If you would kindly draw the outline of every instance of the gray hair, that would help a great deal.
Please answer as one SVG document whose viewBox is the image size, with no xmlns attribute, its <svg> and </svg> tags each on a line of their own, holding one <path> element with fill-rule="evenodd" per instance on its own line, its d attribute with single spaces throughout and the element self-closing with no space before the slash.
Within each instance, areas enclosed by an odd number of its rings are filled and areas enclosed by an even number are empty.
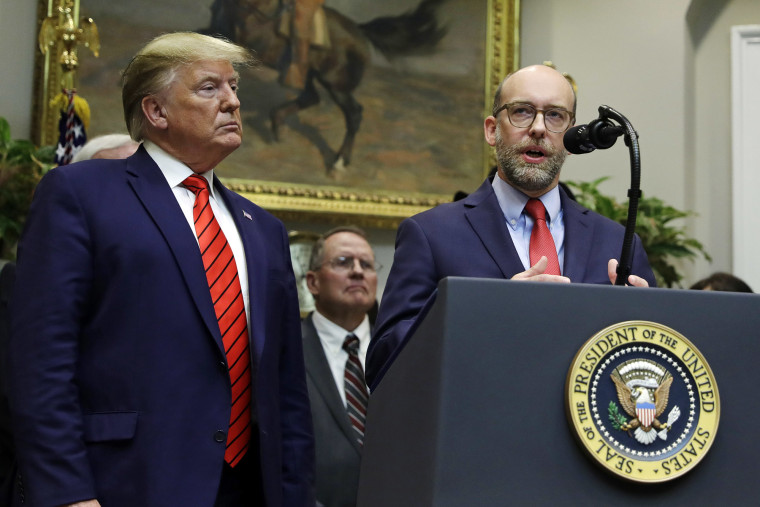
<svg viewBox="0 0 760 507">
<path fill-rule="evenodd" d="M 203 61 L 227 61 L 235 68 L 256 65 L 256 60 L 250 51 L 225 39 L 213 37 L 192 32 L 177 32 L 159 36 L 151 41 L 138 52 L 122 73 L 122 99 L 125 119 L 128 131 L 133 139 L 138 142 L 144 140 L 146 120 L 142 111 L 142 101 L 144 97 L 157 94 L 167 89 L 174 79 L 179 68 Z"/>
<path fill-rule="evenodd" d="M 329 230 L 319 237 L 313 246 L 309 264 L 309 271 L 316 271 L 324 263 L 325 243 L 329 237 L 335 234 L 343 232 L 349 232 L 357 235 L 368 241 L 367 235 L 364 230 L 355 226 L 348 225 L 346 226 L 340 226 Z"/>
<path fill-rule="evenodd" d="M 86 142 L 84 146 L 73 156 L 71 163 L 90 159 L 100 151 L 114 149 L 134 142 L 130 136 L 126 134 L 109 134 L 95 137 Z"/>
</svg>

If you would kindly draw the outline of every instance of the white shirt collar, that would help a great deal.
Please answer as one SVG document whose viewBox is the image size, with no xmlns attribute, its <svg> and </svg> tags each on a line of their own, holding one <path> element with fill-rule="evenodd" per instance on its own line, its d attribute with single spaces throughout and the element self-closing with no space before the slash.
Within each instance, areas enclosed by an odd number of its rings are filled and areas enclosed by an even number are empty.
<svg viewBox="0 0 760 507">
<path fill-rule="evenodd" d="M 370 334 L 370 326 L 368 317 L 366 314 L 360 325 L 355 330 L 347 330 L 336 324 L 320 313 L 315 309 L 312 315 L 313 323 L 319 335 L 324 347 L 328 349 L 331 354 L 338 354 L 342 349 L 343 343 L 347 335 L 351 333 L 355 334 L 359 340 L 360 344 L 360 352 L 365 352 L 369 344 Z"/>
<path fill-rule="evenodd" d="M 147 152 L 156 163 L 169 184 L 172 188 L 182 185 L 182 182 L 189 176 L 196 174 L 185 164 L 173 156 L 169 154 L 157 145 L 149 140 L 144 140 L 143 144 Z M 216 200 L 213 182 L 213 169 L 201 174 L 209 182 L 210 196 Z"/>
</svg>

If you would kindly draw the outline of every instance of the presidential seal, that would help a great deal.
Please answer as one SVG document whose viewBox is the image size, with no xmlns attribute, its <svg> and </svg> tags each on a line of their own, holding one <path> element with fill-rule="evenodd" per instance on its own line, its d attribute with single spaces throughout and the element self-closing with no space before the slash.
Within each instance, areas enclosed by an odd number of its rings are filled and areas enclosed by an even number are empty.
<svg viewBox="0 0 760 507">
<path fill-rule="evenodd" d="M 717 384 L 709 366 L 699 350 L 686 338 L 674 330 L 656 323 L 643 321 L 631 321 L 613 325 L 601 331 L 586 342 L 573 359 L 566 381 L 566 410 L 573 432 L 592 459 L 613 474 L 632 481 L 647 483 L 668 481 L 686 473 L 695 467 L 710 449 L 718 428 L 720 405 Z"/>
</svg>

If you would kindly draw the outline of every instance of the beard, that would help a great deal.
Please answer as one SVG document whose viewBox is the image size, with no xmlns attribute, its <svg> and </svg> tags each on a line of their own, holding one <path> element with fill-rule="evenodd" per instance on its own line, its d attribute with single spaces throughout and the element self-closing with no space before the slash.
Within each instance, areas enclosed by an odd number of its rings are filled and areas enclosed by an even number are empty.
<svg viewBox="0 0 760 507">
<path fill-rule="evenodd" d="M 557 151 L 544 139 L 531 140 L 509 146 L 508 147 L 502 138 L 499 125 L 496 129 L 495 148 L 499 170 L 508 182 L 518 189 L 533 192 L 549 189 L 556 180 L 566 157 L 566 152 L 562 150 Z M 546 152 L 546 160 L 540 163 L 529 163 L 522 159 L 522 154 L 528 146 L 539 146 Z"/>
</svg>

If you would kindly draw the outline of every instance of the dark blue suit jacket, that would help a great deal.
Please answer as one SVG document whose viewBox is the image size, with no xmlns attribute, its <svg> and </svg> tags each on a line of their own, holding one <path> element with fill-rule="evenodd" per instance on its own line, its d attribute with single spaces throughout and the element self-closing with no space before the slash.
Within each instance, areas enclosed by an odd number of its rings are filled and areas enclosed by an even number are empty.
<svg viewBox="0 0 760 507">
<path fill-rule="evenodd" d="M 399 350 L 410 328 L 429 299 L 434 295 L 439 281 L 450 276 L 508 279 L 525 270 L 512 241 L 490 181 L 486 180 L 477 191 L 460 201 L 444 204 L 403 221 L 398 230 L 394 260 L 383 295 L 373 337 L 368 352 L 366 374 L 368 385 L 374 387 Z M 563 275 L 569 277 L 572 282 L 610 284 L 607 266 L 609 259 L 620 257 L 625 228 L 614 221 L 583 208 L 559 188 L 564 216 L 565 234 Z M 640 240 L 635 236 L 632 273 L 644 278 L 654 287 L 656 282 Z"/>
<path fill-rule="evenodd" d="M 213 505 L 218 488 L 224 453 L 230 410 L 230 384 L 224 351 L 196 239 L 160 169 L 142 147 L 127 160 L 90 161 L 54 169 L 39 184 L 18 253 L 16 294 L 12 303 L 10 393 L 16 443 L 27 502 L 35 506 L 55 505 L 96 497 L 105 506 Z M 244 245 L 248 270 L 253 386 L 253 417 L 258 423 L 264 488 L 268 506 L 313 506 L 313 436 L 303 361 L 298 304 L 285 228 L 278 220 L 214 180 L 232 215 Z"/>
</svg>

